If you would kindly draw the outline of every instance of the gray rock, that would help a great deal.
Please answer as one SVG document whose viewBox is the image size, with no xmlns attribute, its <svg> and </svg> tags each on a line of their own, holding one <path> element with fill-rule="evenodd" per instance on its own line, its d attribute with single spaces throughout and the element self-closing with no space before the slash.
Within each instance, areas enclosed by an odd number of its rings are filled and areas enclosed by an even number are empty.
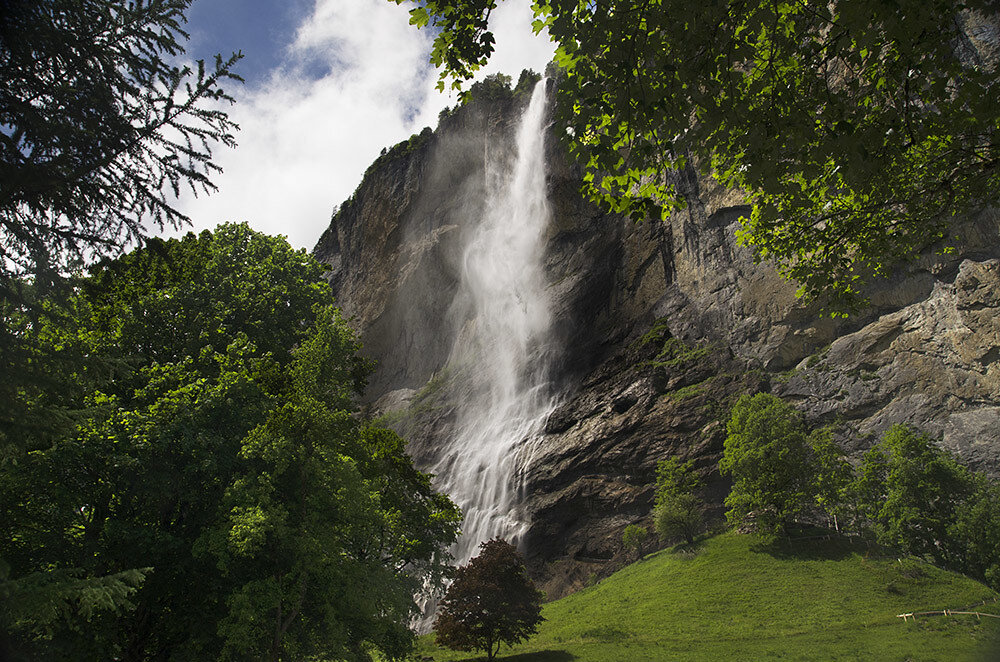
<svg viewBox="0 0 1000 662">
<path fill-rule="evenodd" d="M 860 455 L 889 426 L 900 421 L 920 426 L 973 467 L 997 474 L 1000 461 L 1000 214 L 988 209 L 955 228 L 961 239 L 949 254 L 936 247 L 870 289 L 871 306 L 847 319 L 832 319 L 795 299 L 795 288 L 734 239 L 740 216 L 747 213 L 742 197 L 688 171 L 676 174 L 676 183 L 689 205 L 663 222 L 636 223 L 603 213 L 579 196 L 579 170 L 568 162 L 554 136 L 548 147 L 548 185 L 554 216 L 547 238 L 545 266 L 562 353 L 554 376 L 563 399 L 549 418 L 525 473 L 524 510 L 533 523 L 523 542 L 531 570 L 553 598 L 579 587 L 593 574 L 606 575 L 628 559 L 620 540 L 623 527 L 636 522 L 649 526 L 656 462 L 671 456 L 694 460 L 705 481 L 704 495 L 716 517 L 729 486 L 717 471 L 728 408 L 741 393 L 770 390 L 794 403 L 813 423 L 839 423 L 838 439 L 851 454 Z M 408 149 L 395 148 L 371 167 L 355 195 L 342 206 L 314 251 L 328 265 L 339 302 L 379 366 L 365 400 L 380 412 L 396 410 L 395 424 L 407 437 L 418 466 L 455 422 L 453 400 L 463 390 L 461 373 L 445 367 L 455 331 L 444 323 L 457 284 L 460 217 L 481 212 L 484 177 L 483 144 L 490 139 L 501 145 L 517 114 L 516 102 L 493 107 L 472 103 Z M 681 352 L 667 361 L 656 360 L 668 340 Z M 977 48 L 992 48 L 996 40 L 984 31 Z M 658 319 L 660 334 L 642 341 Z"/>
</svg>

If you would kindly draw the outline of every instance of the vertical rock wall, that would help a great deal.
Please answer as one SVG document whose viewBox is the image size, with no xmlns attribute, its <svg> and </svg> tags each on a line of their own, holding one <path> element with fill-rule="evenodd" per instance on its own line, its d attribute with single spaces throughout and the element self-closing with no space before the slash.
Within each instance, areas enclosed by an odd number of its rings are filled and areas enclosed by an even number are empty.
<svg viewBox="0 0 1000 662">
<path fill-rule="evenodd" d="M 742 391 L 771 390 L 793 402 L 814 422 L 840 422 L 839 442 L 857 454 L 893 422 L 907 422 L 921 426 L 978 469 L 997 472 L 1000 459 L 1000 214 L 988 209 L 961 225 L 958 250 L 945 256 L 930 250 L 893 279 L 873 285 L 870 308 L 846 320 L 830 320 L 796 300 L 793 287 L 734 240 L 740 215 L 747 211 L 740 196 L 687 172 L 677 174 L 677 185 L 689 204 L 666 222 L 635 223 L 600 211 L 579 197 L 579 175 L 553 135 L 548 142 L 548 184 L 554 217 L 548 234 L 545 265 L 563 357 L 557 372 L 562 399 L 533 452 L 523 506 L 533 523 L 524 544 L 532 570 L 553 599 L 612 569 L 624 559 L 620 533 L 627 524 L 648 521 L 656 461 L 672 455 L 695 459 L 707 482 L 706 495 L 717 507 L 729 488 L 716 472 L 728 407 Z M 360 333 L 367 354 L 380 362 L 366 398 L 373 411 L 384 413 L 406 435 L 418 464 L 454 421 L 454 401 L 462 391 L 445 366 L 452 332 L 442 323 L 456 286 L 462 219 L 482 212 L 486 141 L 502 146 L 524 100 L 512 94 L 468 105 L 446 118 L 438 128 L 392 149 L 372 165 L 354 196 L 342 205 L 314 251 L 328 265 L 340 305 Z"/>
</svg>

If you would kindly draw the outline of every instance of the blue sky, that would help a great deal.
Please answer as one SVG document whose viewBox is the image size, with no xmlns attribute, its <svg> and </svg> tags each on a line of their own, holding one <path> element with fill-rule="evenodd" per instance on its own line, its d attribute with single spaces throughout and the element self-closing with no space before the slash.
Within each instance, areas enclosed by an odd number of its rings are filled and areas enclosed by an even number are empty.
<svg viewBox="0 0 1000 662">
<path fill-rule="evenodd" d="M 428 64 L 431 36 L 408 25 L 408 7 L 383 0 L 195 0 L 188 13 L 188 58 L 205 59 L 239 50 L 245 54 L 237 70 L 248 82 L 231 90 L 237 102 L 227 110 L 240 127 L 237 149 L 217 151 L 215 161 L 225 172 L 213 179 L 220 190 L 210 196 L 183 194 L 177 206 L 192 218 L 194 231 L 226 221 L 245 221 L 260 231 L 287 236 L 293 246 L 311 248 L 327 225 L 333 208 L 351 195 L 368 165 L 377 157 L 382 148 L 396 143 L 427 126 L 435 126 L 439 111 L 456 100 L 433 89 L 438 75 Z M 499 70 L 516 78 L 523 67 L 541 71 L 552 56 L 552 44 L 531 33 L 529 0 L 505 0 L 492 15 L 498 50 L 482 76 Z"/>
<path fill-rule="evenodd" d="M 256 87 L 268 77 L 269 73 L 281 65 L 284 51 L 294 41 L 298 26 L 310 16 L 314 5 L 314 0 L 194 0 L 187 14 L 188 22 L 185 30 L 192 36 L 187 48 L 190 55 L 199 58 L 209 58 L 220 52 L 224 57 L 241 50 L 244 56 L 237 70 L 246 79 L 248 87 Z"/>
</svg>

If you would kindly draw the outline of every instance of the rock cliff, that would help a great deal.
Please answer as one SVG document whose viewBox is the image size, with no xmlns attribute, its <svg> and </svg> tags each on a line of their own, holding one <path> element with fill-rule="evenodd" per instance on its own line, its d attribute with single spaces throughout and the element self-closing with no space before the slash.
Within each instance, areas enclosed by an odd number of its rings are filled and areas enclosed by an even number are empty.
<svg viewBox="0 0 1000 662">
<path fill-rule="evenodd" d="M 747 211 L 740 196 L 686 171 L 675 182 L 689 204 L 666 222 L 636 223 L 600 211 L 579 196 L 579 172 L 566 158 L 555 133 L 547 141 L 548 187 L 553 216 L 546 236 L 545 269 L 560 350 L 552 379 L 560 398 L 523 468 L 523 514 L 532 523 L 522 542 L 533 572 L 553 599 L 611 571 L 625 559 L 620 533 L 627 524 L 649 521 L 655 464 L 665 457 L 693 458 L 706 479 L 706 497 L 717 509 L 728 488 L 717 472 L 728 407 L 741 392 L 769 390 L 793 402 L 813 422 L 838 424 L 838 441 L 857 456 L 889 425 L 902 421 L 924 428 L 973 467 L 996 474 L 1000 458 L 1000 214 L 989 209 L 962 223 L 955 252 L 928 251 L 894 277 L 871 287 L 871 307 L 847 319 L 831 320 L 794 298 L 794 287 L 734 239 L 740 216 Z M 340 304 L 377 366 L 365 404 L 406 434 L 418 465 L 432 456 L 436 442 L 449 433 L 463 381 L 447 365 L 456 330 L 445 321 L 457 286 L 465 221 L 481 214 L 490 153 L 503 155 L 526 95 L 495 90 L 444 116 L 439 126 L 387 151 L 369 169 L 354 196 L 339 207 L 314 253 L 331 267 L 330 277 Z"/>
</svg>

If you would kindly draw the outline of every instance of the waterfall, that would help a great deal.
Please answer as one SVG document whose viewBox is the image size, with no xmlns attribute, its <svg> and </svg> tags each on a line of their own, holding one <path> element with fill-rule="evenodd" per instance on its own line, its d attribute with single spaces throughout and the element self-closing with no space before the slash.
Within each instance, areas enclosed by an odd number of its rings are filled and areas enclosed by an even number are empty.
<svg viewBox="0 0 1000 662">
<path fill-rule="evenodd" d="M 518 510 L 520 479 L 533 440 L 553 406 L 549 383 L 551 314 L 543 274 L 544 235 L 550 216 L 545 177 L 544 138 L 546 126 L 545 79 L 537 83 L 517 130 L 514 157 L 493 165 L 487 157 L 487 192 L 483 216 L 468 231 L 461 264 L 461 284 L 451 311 L 458 330 L 449 365 L 460 369 L 465 390 L 458 406 L 455 432 L 431 471 L 438 476 L 437 488 L 446 493 L 461 507 L 464 515 L 462 534 L 455 551 L 456 562 L 463 563 L 477 553 L 480 542 L 499 535 L 515 545 L 528 525 Z"/>
</svg>

